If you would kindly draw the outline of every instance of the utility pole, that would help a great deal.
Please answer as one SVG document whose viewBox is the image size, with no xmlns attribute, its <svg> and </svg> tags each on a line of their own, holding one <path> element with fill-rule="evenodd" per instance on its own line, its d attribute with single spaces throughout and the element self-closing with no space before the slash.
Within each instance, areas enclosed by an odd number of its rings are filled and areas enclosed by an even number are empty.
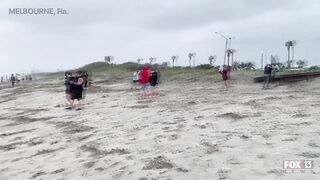
<svg viewBox="0 0 320 180">
<path fill-rule="evenodd" d="M 229 49 L 231 49 L 231 43 L 232 37 L 227 37 L 222 34 L 219 32 L 214 32 L 219 35 L 226 40 L 225 44 L 224 59 L 224 63 L 222 64 L 226 65 L 226 59 L 228 46 L 229 44 Z"/>
<path fill-rule="evenodd" d="M 231 64 L 233 70 L 234 59 L 234 56 L 235 50 L 233 50 L 231 56 L 232 54 L 232 59 Z"/>
<path fill-rule="evenodd" d="M 226 64 L 226 60 L 227 50 L 228 43 L 228 39 L 226 38 L 225 50 L 224 55 L 224 66 Z"/>
</svg>

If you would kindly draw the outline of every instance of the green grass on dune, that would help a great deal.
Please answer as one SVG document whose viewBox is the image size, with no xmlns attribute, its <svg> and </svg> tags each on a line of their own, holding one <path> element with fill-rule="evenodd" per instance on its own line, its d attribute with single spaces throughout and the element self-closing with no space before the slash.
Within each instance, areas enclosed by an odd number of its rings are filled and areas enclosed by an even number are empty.
<svg viewBox="0 0 320 180">
<path fill-rule="evenodd" d="M 167 69 L 161 69 L 160 72 L 161 82 L 182 81 L 195 82 L 199 81 L 204 82 L 217 82 L 222 81 L 221 74 L 218 73 L 218 70 L 214 69 L 202 69 L 180 68 L 171 68 Z M 91 81 L 104 80 L 108 80 L 113 82 L 118 81 L 127 81 L 131 83 L 134 70 L 129 70 L 125 68 L 119 67 L 98 67 L 100 68 L 90 70 L 88 74 L 91 74 Z M 252 79 L 257 73 L 252 71 L 232 71 L 231 73 L 232 79 L 241 79 L 239 78 L 248 79 Z M 63 81 L 64 77 L 64 72 L 58 72 L 54 73 L 45 73 L 41 75 L 41 79 L 47 81 Z"/>
<path fill-rule="evenodd" d="M 103 62 L 95 62 L 73 70 L 71 71 L 85 70 L 91 75 L 90 79 L 94 81 L 99 80 L 108 80 L 113 82 L 118 81 L 126 81 L 131 82 L 132 80 L 133 72 L 139 70 L 143 66 L 136 63 L 130 63 L 130 62 L 119 65 L 106 64 Z M 195 68 L 181 67 L 170 68 L 160 69 L 161 82 L 182 81 L 197 82 L 195 81 L 212 82 L 217 82 L 222 81 L 221 74 L 218 73 L 218 69 L 207 66 L 199 66 Z M 231 72 L 231 80 L 247 80 L 252 81 L 254 77 L 260 76 L 264 73 L 260 70 L 236 70 Z M 64 72 L 57 72 L 53 73 L 43 73 L 39 74 L 42 80 L 53 81 L 63 81 L 64 76 Z M 277 75 L 297 73 L 308 72 L 319 72 L 320 70 L 316 69 L 311 71 L 308 69 L 298 71 L 286 70 L 276 73 Z"/>
</svg>

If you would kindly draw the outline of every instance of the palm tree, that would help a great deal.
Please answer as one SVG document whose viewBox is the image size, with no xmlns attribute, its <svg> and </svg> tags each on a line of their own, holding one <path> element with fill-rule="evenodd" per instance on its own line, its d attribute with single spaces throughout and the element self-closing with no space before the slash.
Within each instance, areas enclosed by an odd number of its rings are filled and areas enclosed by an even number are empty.
<svg viewBox="0 0 320 180">
<path fill-rule="evenodd" d="M 306 66 L 307 62 L 304 60 L 300 60 L 296 62 L 296 63 L 298 67 L 298 68 L 302 68 Z"/>
<path fill-rule="evenodd" d="M 142 61 L 143 63 L 143 58 L 139 58 L 138 57 L 137 62 L 139 65 Z"/>
<path fill-rule="evenodd" d="M 212 66 L 213 58 L 213 56 L 209 56 L 208 60 L 210 65 Z"/>
<path fill-rule="evenodd" d="M 111 64 L 111 63 L 113 60 L 113 56 L 105 56 L 105 64 L 108 65 L 106 64 Z"/>
<path fill-rule="evenodd" d="M 234 52 L 235 54 L 236 50 L 232 49 L 228 49 L 226 53 L 227 53 L 228 62 L 228 66 L 230 66 L 230 57 L 231 55 L 232 65 L 233 63 Z"/>
<path fill-rule="evenodd" d="M 287 41 L 285 44 L 286 48 L 287 47 L 288 54 L 288 58 L 287 65 L 289 69 L 291 66 L 292 60 L 295 60 L 293 59 L 294 57 L 294 45 L 295 47 L 297 43 L 295 42 L 297 41 L 292 40 L 294 41 Z M 292 49 L 292 59 L 291 61 L 290 54 L 290 49 Z"/>
<path fill-rule="evenodd" d="M 214 65 L 217 57 L 216 55 L 211 56 L 213 55 L 209 56 L 208 60 L 211 66 L 212 66 L 213 63 Z"/>
<path fill-rule="evenodd" d="M 196 53 L 190 53 L 188 54 L 189 60 L 189 65 L 191 68 L 191 62 L 193 58 L 193 66 L 195 66 L 195 59 Z"/>
<path fill-rule="evenodd" d="M 190 53 L 188 54 L 189 60 L 189 67 L 191 67 L 191 62 L 193 55 L 194 54 Z"/>
<path fill-rule="evenodd" d="M 289 69 L 290 66 L 290 50 L 292 42 L 291 41 L 287 41 L 285 44 L 286 48 L 287 47 L 288 54 L 288 58 L 287 65 Z"/>
<path fill-rule="evenodd" d="M 105 56 L 105 64 L 110 63 L 111 59 L 110 60 L 110 56 Z"/>
<path fill-rule="evenodd" d="M 153 57 L 149 57 L 149 61 L 151 65 L 153 61 Z"/>
<path fill-rule="evenodd" d="M 156 57 L 150 57 L 149 60 L 150 60 L 150 64 L 151 64 L 156 61 Z"/>
<path fill-rule="evenodd" d="M 178 60 L 178 56 L 176 55 L 177 56 L 173 56 L 171 57 L 172 61 L 172 65 L 174 68 L 174 63 Z"/>
<path fill-rule="evenodd" d="M 193 55 L 193 65 L 195 68 L 195 59 L 196 53 L 192 53 Z"/>
</svg>

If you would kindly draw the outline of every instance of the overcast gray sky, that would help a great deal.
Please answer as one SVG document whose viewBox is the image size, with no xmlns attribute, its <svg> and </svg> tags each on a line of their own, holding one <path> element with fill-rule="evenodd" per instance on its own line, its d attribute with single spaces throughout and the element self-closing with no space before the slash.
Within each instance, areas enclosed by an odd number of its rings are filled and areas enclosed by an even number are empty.
<svg viewBox="0 0 320 180">
<path fill-rule="evenodd" d="M 5 74 L 13 72 L 27 72 L 31 70 L 48 71 L 64 70 L 78 67 L 96 61 L 101 61 L 107 55 L 113 55 L 116 63 L 134 61 L 141 57 L 147 60 L 150 56 L 157 57 L 157 61 L 169 61 L 172 55 L 179 55 L 178 65 L 187 65 L 187 53 L 196 52 L 197 64 L 207 63 L 209 55 L 218 55 L 217 64 L 221 64 L 223 60 L 224 45 L 225 40 L 213 32 L 219 31 L 227 36 L 236 37 L 232 42 L 232 47 L 237 50 L 236 59 L 240 61 L 254 61 L 259 66 L 262 51 L 268 54 L 277 54 L 284 62 L 287 56 L 286 49 L 284 45 L 287 40 L 296 40 L 295 59 L 307 59 L 310 64 L 318 64 L 320 39 L 320 0 L 314 0 L 180 0 L 39 0 L 0 0 L 0 74 Z M 68 10 L 69 15 L 9 15 L 9 8 L 25 8 L 62 8 Z"/>
</svg>

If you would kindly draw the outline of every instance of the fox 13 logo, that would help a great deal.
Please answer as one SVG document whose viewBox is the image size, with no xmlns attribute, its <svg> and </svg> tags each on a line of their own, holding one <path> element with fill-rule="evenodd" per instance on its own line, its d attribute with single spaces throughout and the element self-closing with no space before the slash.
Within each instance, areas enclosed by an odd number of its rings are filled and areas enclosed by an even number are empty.
<svg viewBox="0 0 320 180">
<path fill-rule="evenodd" d="M 284 160 L 283 163 L 283 168 L 286 169 L 313 169 L 314 167 L 314 162 L 311 160 Z"/>
</svg>

